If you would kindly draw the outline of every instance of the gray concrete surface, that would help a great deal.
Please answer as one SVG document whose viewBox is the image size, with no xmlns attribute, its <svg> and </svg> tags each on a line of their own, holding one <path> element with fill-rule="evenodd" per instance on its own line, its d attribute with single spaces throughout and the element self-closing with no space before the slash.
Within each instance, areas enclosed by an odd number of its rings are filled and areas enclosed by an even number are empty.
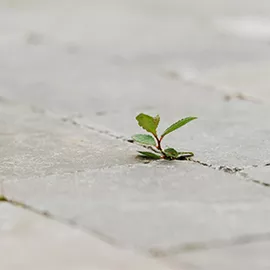
<svg viewBox="0 0 270 270">
<path fill-rule="evenodd" d="M 134 153 L 138 148 L 128 145 L 120 140 L 113 139 L 101 133 L 82 128 L 69 122 L 67 118 L 58 118 L 43 111 L 38 111 L 33 108 L 2 100 L 0 112 L 0 123 L 2 130 L 1 135 L 1 159 L 0 170 L 5 172 L 5 177 L 12 177 L 23 178 L 35 175 L 39 176 L 53 174 L 61 174 L 67 172 L 74 172 L 83 170 L 108 167 L 118 165 L 127 165 L 137 163 L 130 151 Z"/>
<path fill-rule="evenodd" d="M 170 269 L 151 259 L 137 255 L 132 252 L 115 248 L 97 239 L 78 229 L 69 227 L 36 214 L 22 208 L 5 203 L 0 203 L 0 241 L 1 263 L 1 269 L 14 270 L 39 269 L 54 270 L 65 269 L 72 270 L 76 269 L 81 270 L 87 270 L 91 269 L 102 270 L 139 270 L 143 269 L 147 270 L 152 269 L 168 270 Z"/>
<path fill-rule="evenodd" d="M 178 246 L 183 247 L 203 242 L 219 240 L 227 241 L 247 235 L 254 235 L 268 232 L 270 227 L 269 204 L 270 190 L 250 182 L 242 181 L 233 176 L 194 164 L 184 163 L 164 164 L 158 163 L 142 165 L 118 166 L 106 169 L 89 170 L 84 172 L 68 173 L 33 178 L 8 180 L 4 182 L 5 193 L 8 198 L 21 201 L 40 211 L 48 211 L 55 216 L 83 226 L 93 232 L 100 234 L 110 241 L 118 245 L 139 250 L 143 252 L 164 252 Z"/>
<path fill-rule="evenodd" d="M 263 0 L 236 1 L 208 0 L 203 1 L 187 0 L 138 1 L 132 0 L 94 1 L 79 0 L 37 1 L 1 0 L 0 8 L 0 192 L 9 202 L 1 203 L 0 221 L 10 214 L 19 219 L 21 214 L 33 219 L 33 225 L 45 222 L 42 228 L 24 231 L 23 223 L 18 224 L 21 235 L 2 232 L 7 250 L 4 245 L 6 269 L 13 267 L 7 257 L 12 253 L 14 264 L 25 261 L 28 270 L 37 269 L 37 262 L 29 257 L 42 239 L 36 236 L 41 233 L 53 239 L 66 230 L 65 238 L 70 233 L 80 234 L 73 245 L 80 247 L 79 252 L 72 248 L 55 258 L 54 252 L 46 253 L 47 248 L 60 244 L 50 241 L 43 243 L 42 259 L 49 263 L 49 269 L 65 269 L 72 253 L 76 256 L 76 266 L 69 264 L 69 269 L 100 269 L 114 269 L 118 265 L 110 263 L 113 257 L 120 258 L 123 252 L 137 252 L 157 257 L 159 267 L 185 270 L 200 269 L 252 269 L 261 270 L 269 268 L 269 232 L 270 215 L 269 200 L 270 124 L 266 117 L 270 114 L 269 74 L 270 2 Z M 166 139 L 163 143 L 185 151 L 194 151 L 197 162 L 151 162 L 135 158 L 137 147 L 124 141 L 134 133 L 141 132 L 134 118 L 140 112 L 161 115 L 161 129 L 184 116 L 195 115 L 198 119 Z M 97 257 L 94 268 L 86 255 L 88 246 L 92 248 L 98 243 L 104 246 L 104 257 Z M 22 253 L 21 237 L 30 237 L 31 253 Z M 76 224 L 77 228 L 43 218 L 44 211 L 53 219 Z M 39 214 L 25 213 L 15 202 L 29 206 Z M 133 267 L 136 255 L 123 255 L 128 266 Z M 111 246 L 120 246 L 123 250 L 114 252 L 117 248 Z M 138 267 L 143 270 L 144 260 Z M 144 265 L 148 269 L 147 258 Z"/>
</svg>

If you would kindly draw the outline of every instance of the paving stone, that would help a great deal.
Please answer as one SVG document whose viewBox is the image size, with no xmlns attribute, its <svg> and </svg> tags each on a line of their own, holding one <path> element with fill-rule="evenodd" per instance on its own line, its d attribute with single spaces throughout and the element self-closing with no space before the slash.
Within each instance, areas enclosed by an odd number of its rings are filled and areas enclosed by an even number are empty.
<svg viewBox="0 0 270 270">
<path fill-rule="evenodd" d="M 103 270 L 126 270 L 157 269 L 170 269 L 153 260 L 136 254 L 129 251 L 125 251 L 111 246 L 92 236 L 76 228 L 71 227 L 46 218 L 19 207 L 15 207 L 7 203 L 0 203 L 0 241 L 1 269 L 16 270 L 33 270 L 38 269 L 43 270 L 57 270 L 61 269 L 74 270 L 84 270 L 88 269 Z"/>
<path fill-rule="evenodd" d="M 268 270 L 270 267 L 270 261 L 269 257 L 270 243 L 269 241 L 262 241 L 262 242 L 231 246 L 217 249 L 214 248 L 212 249 L 200 251 L 184 253 L 177 256 L 170 256 L 165 259 L 169 266 L 175 269 L 179 269 L 180 265 L 185 267 L 186 269 L 195 270 L 195 269 L 202 270 L 238 270 L 242 269 L 249 270 Z"/>
<path fill-rule="evenodd" d="M 0 145 L 1 153 L 0 162 L 1 182 L 4 178 L 15 177 L 22 178 L 27 176 L 52 174 L 78 171 L 86 169 L 107 167 L 114 166 L 120 166 L 126 164 L 133 164 L 138 162 L 135 158 L 135 149 L 132 145 L 108 136 L 67 123 L 58 118 L 48 115 L 44 112 L 34 112 L 31 107 L 17 105 L 3 100 L 0 104 L 0 124 L 1 128 L 0 137 Z"/>
<path fill-rule="evenodd" d="M 270 220 L 270 207 L 269 200 L 270 190 L 250 182 L 242 180 L 235 176 L 198 165 L 184 162 L 167 163 L 159 162 L 143 165 L 134 165 L 101 169 L 43 177 L 8 179 L 4 183 L 5 194 L 8 198 L 20 201 L 42 211 L 47 211 L 59 218 L 64 218 L 83 226 L 88 229 L 99 233 L 114 242 L 122 246 L 130 247 L 145 251 L 159 252 L 175 246 L 181 246 L 218 239 L 230 239 L 247 234 L 264 233 L 269 232 Z"/>
</svg>

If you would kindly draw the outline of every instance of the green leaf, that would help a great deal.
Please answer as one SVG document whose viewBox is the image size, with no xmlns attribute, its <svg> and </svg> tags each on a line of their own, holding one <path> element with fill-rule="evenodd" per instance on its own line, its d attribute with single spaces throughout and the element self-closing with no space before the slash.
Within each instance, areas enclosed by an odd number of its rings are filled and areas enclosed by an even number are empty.
<svg viewBox="0 0 270 270">
<path fill-rule="evenodd" d="M 156 124 L 156 129 L 158 126 L 160 121 L 160 117 L 161 116 L 157 115 L 154 117 L 154 121 Z"/>
<path fill-rule="evenodd" d="M 142 127 L 142 128 L 156 136 L 157 134 L 157 128 L 159 124 L 160 118 L 158 115 L 155 117 L 154 117 L 141 113 L 136 118 L 137 122 L 138 120 L 138 125 Z"/>
<path fill-rule="evenodd" d="M 197 119 L 197 117 L 188 117 L 183 119 L 182 119 L 176 122 L 169 127 L 165 130 L 161 137 L 163 137 L 168 134 L 183 126 L 189 122 L 193 120 Z"/>
<path fill-rule="evenodd" d="M 161 159 L 161 156 L 155 154 L 151 152 L 139 151 L 137 152 L 139 153 L 144 157 L 146 157 L 152 159 Z"/>
<path fill-rule="evenodd" d="M 140 144 L 154 146 L 156 146 L 156 142 L 154 138 L 150 135 L 144 134 L 135 134 L 137 135 L 133 135 L 132 138 L 134 141 Z"/>
<path fill-rule="evenodd" d="M 175 149 L 171 148 L 168 148 L 164 150 L 164 152 L 167 158 L 168 157 L 174 159 L 176 159 L 179 155 L 179 154 Z"/>
</svg>

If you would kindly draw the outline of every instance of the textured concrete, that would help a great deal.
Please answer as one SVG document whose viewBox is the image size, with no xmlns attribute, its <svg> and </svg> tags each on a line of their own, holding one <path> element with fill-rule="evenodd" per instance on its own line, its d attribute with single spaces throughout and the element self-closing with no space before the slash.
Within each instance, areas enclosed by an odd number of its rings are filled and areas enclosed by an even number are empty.
<svg viewBox="0 0 270 270">
<path fill-rule="evenodd" d="M 65 269 L 70 270 L 87 270 L 91 269 L 100 270 L 168 270 L 170 269 L 155 261 L 142 256 L 137 255 L 131 252 L 115 248 L 91 236 L 80 230 L 58 223 L 19 207 L 16 207 L 6 203 L 0 203 L 0 241 L 1 269 L 12 270 L 30 270 L 28 269 L 53 270 Z"/>
<path fill-rule="evenodd" d="M 0 171 L 5 173 L 0 176 L 7 178 L 11 177 L 22 178 L 35 175 L 39 176 L 51 174 L 60 174 L 68 172 L 74 172 L 89 169 L 108 167 L 117 165 L 132 164 L 137 163 L 135 156 L 135 147 L 120 140 L 113 139 L 98 132 L 85 129 L 63 120 L 47 114 L 43 111 L 37 111 L 33 108 L 12 103 L 2 99 L 0 103 L 0 121 L 1 129 L 0 138 L 1 144 Z"/>
<path fill-rule="evenodd" d="M 119 245 L 164 258 L 163 262 L 176 269 L 182 269 L 182 261 L 187 269 L 254 269 L 269 268 L 267 252 L 261 252 L 264 246 L 267 250 L 270 222 L 268 166 L 270 159 L 270 122 L 266 120 L 270 112 L 269 72 L 270 2 L 263 0 L 252 1 L 212 0 L 199 1 L 185 0 L 126 0 L 79 0 L 37 1 L 1 0 L 0 5 L 0 125 L 0 192 L 8 198 L 28 205 L 37 210 L 49 212 L 56 219 L 73 222 L 87 229 L 86 235 L 92 233 L 113 245 Z M 181 117 L 192 115 L 200 118 L 164 139 L 164 145 L 174 146 L 180 150 L 195 151 L 195 158 L 201 163 L 185 162 L 149 162 L 135 158 L 137 147 L 122 140 L 140 131 L 134 118 L 138 112 L 161 115 L 161 130 Z M 50 252 L 46 258 L 49 263 L 56 258 Z M 253 261 L 248 264 L 243 260 L 245 253 Z M 70 252 L 62 256 L 63 261 L 69 261 Z M 249 242 L 246 246 L 240 246 L 242 240 Z M 55 234 L 62 230 L 55 228 Z M 83 257 L 81 267 L 85 266 Z"/>
</svg>

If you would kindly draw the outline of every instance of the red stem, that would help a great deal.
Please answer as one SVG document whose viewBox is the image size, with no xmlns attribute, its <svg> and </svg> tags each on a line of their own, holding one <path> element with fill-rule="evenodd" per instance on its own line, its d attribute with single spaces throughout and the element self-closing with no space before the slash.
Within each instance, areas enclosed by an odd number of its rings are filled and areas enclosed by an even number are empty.
<svg viewBox="0 0 270 270">
<path fill-rule="evenodd" d="M 163 138 L 162 136 L 160 139 L 156 136 L 158 135 L 154 135 L 155 138 L 157 142 L 157 144 L 156 148 L 162 153 L 165 158 L 166 156 L 166 155 L 163 151 L 161 146 L 161 142 Z"/>
</svg>

